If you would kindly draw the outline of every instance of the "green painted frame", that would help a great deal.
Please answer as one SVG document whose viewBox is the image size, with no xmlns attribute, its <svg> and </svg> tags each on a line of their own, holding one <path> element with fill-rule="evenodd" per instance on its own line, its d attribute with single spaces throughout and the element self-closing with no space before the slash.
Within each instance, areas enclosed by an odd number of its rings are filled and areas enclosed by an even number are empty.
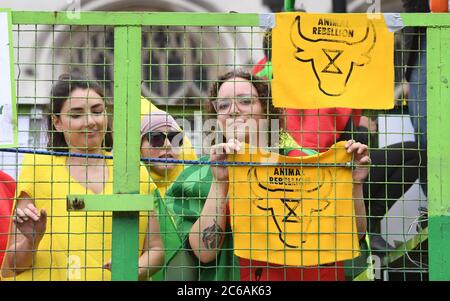
<svg viewBox="0 0 450 301">
<path fill-rule="evenodd" d="M 431 280 L 450 280 L 450 164 L 450 140 L 445 138 L 450 132 L 450 90 L 449 86 L 450 76 L 450 63 L 448 59 L 450 55 L 450 27 L 427 27 L 427 115 L 431 117 L 427 119 L 428 133 L 428 198 L 429 238 L 429 271 Z M 444 14 L 449 21 L 450 14 Z"/>
<path fill-rule="evenodd" d="M 114 154 L 114 173 L 113 194 L 140 194 L 140 120 L 141 98 L 141 40 L 142 32 L 140 26 L 115 26 L 114 31 L 114 113 L 114 139 L 116 139 Z M 112 248 L 112 280 L 138 280 L 138 258 L 139 242 L 138 238 L 139 226 L 139 211 L 128 212 L 116 210 L 113 213 L 113 222 L 112 229 L 113 233 Z M 130 233 L 137 233 L 131 236 Z M 124 196 L 123 201 L 127 201 Z"/>
<path fill-rule="evenodd" d="M 153 199 L 149 195 L 133 194 L 115 194 L 111 195 L 69 195 L 67 198 L 67 211 L 119 211 L 123 212 L 144 211 L 142 210 L 149 211 L 154 209 Z"/>
<path fill-rule="evenodd" d="M 12 24 L 69 25 L 108 25 L 115 26 L 115 61 L 119 63 L 114 65 L 115 75 L 115 137 L 116 145 L 114 163 L 115 180 L 114 187 L 114 194 L 138 194 L 139 174 L 138 134 L 139 130 L 138 122 L 140 111 L 140 69 L 140 36 L 141 26 L 151 25 L 180 26 L 215 26 L 256 27 L 261 25 L 260 14 L 211 13 L 191 13 L 81 12 L 79 18 L 74 18 L 65 12 L 28 12 L 12 11 Z M 450 115 L 449 92 L 450 64 L 446 59 L 450 56 L 450 14 L 400 14 L 405 26 L 416 26 L 427 27 L 428 50 L 427 54 L 428 82 L 428 114 L 433 117 L 428 119 L 428 164 L 429 204 L 430 280 L 450 280 L 450 202 L 450 185 L 445 184 L 450 177 L 450 141 L 443 139 L 441 133 L 450 132 L 450 123 L 447 119 Z M 131 231 L 137 232 L 138 212 L 119 212 L 113 213 L 113 280 L 137 280 L 137 239 L 125 234 Z M 285 0 L 285 10 L 294 8 L 295 1 Z M 133 150 L 129 153 L 124 145 L 133 146 Z M 131 246 L 126 251 L 122 246 Z"/>
</svg>

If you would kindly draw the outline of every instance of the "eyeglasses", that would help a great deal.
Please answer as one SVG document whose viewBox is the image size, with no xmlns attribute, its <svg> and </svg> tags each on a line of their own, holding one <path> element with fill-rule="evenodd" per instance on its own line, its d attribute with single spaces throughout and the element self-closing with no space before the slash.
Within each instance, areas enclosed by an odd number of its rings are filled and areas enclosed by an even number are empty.
<svg viewBox="0 0 450 301">
<path fill-rule="evenodd" d="M 168 139 L 172 146 L 178 147 L 183 145 L 183 134 L 180 132 L 150 132 L 145 135 L 145 136 L 148 140 L 151 146 L 154 147 L 163 147 L 165 143 L 166 139 Z"/>
<path fill-rule="evenodd" d="M 231 98 L 223 98 L 215 100 L 212 101 L 212 104 L 217 114 L 226 114 L 230 113 L 232 104 L 234 103 L 234 104 L 241 112 L 243 111 L 247 112 L 251 111 L 251 106 L 256 103 L 258 99 L 256 96 L 252 95 L 241 95 Z"/>
</svg>

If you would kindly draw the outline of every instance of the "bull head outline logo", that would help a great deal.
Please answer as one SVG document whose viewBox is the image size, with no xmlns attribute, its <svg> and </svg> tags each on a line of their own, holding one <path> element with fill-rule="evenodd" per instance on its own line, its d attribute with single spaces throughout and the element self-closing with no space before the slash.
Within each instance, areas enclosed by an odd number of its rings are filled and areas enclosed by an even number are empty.
<svg viewBox="0 0 450 301">
<path fill-rule="evenodd" d="M 291 27 L 291 42 L 296 49 L 295 59 L 301 62 L 307 63 L 311 63 L 313 71 L 318 81 L 318 86 L 321 92 L 328 96 L 339 96 L 344 93 L 353 72 L 355 66 L 361 67 L 367 65 L 371 62 L 371 53 L 375 46 L 377 39 L 375 26 L 372 20 L 368 20 L 365 34 L 361 40 L 354 42 L 350 42 L 343 39 L 327 39 L 323 38 L 317 39 L 310 39 L 303 34 L 301 28 L 301 17 L 297 16 Z M 329 62 L 320 62 L 320 56 L 326 56 Z M 355 57 L 350 57 L 351 54 L 350 49 L 357 53 Z M 330 44 L 325 42 L 332 42 L 333 48 Z"/>
<path fill-rule="evenodd" d="M 278 238 L 286 247 L 296 249 L 300 248 L 302 244 L 306 243 L 308 238 L 308 231 L 315 213 L 323 212 L 329 207 L 330 202 L 325 199 L 333 192 L 334 181 L 325 182 L 325 170 L 322 168 L 320 179 L 318 183 L 310 187 L 297 189 L 281 188 L 272 188 L 263 184 L 258 178 L 257 169 L 253 166 L 248 173 L 248 178 L 251 185 L 251 191 L 257 198 L 253 200 L 254 205 L 259 209 L 270 213 L 272 220 L 278 231 Z M 307 195 L 318 191 L 320 190 L 321 201 Z M 294 194 L 303 194 L 307 197 L 299 198 L 286 198 L 286 196 Z M 268 192 L 274 192 L 280 195 L 273 198 L 267 198 Z M 280 201 L 283 205 L 283 211 L 276 210 L 279 206 Z M 304 202 L 312 202 L 319 204 L 316 206 L 312 206 Z M 290 237 L 294 234 L 297 238 L 301 234 L 301 239 L 297 240 Z M 330 175 L 331 177 L 331 171 L 327 170 Z M 272 206 L 269 204 L 276 201 Z M 304 214 L 305 211 L 309 211 Z"/>
</svg>

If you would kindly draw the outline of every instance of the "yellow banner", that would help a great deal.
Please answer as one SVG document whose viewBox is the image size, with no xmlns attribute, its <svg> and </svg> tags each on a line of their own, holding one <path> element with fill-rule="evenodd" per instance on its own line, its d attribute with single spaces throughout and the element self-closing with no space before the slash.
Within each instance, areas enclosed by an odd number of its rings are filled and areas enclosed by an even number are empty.
<svg viewBox="0 0 450 301">
<path fill-rule="evenodd" d="M 359 256 L 358 237 L 352 197 L 352 175 L 351 168 L 335 164 L 351 162 L 351 156 L 346 153 L 344 146 L 345 142 L 339 142 L 324 154 L 302 157 L 287 157 L 272 153 L 249 153 L 248 145 L 238 154 L 229 156 L 229 161 L 258 163 L 252 166 L 229 166 L 230 181 L 229 200 L 235 254 L 240 257 L 276 264 L 294 266 L 315 266 L 350 259 Z M 270 166 L 263 166 L 259 163 L 270 163 Z M 328 163 L 319 168 L 317 164 Z M 302 163 L 310 165 L 298 166 Z"/>
<path fill-rule="evenodd" d="M 273 102 L 276 107 L 307 109 L 340 107 L 344 108 L 367 109 L 390 109 L 394 107 L 394 34 L 389 31 L 381 14 L 370 15 L 364 14 L 320 14 L 298 13 L 278 13 L 276 17 L 276 26 L 273 30 L 272 42 L 273 90 Z"/>
</svg>

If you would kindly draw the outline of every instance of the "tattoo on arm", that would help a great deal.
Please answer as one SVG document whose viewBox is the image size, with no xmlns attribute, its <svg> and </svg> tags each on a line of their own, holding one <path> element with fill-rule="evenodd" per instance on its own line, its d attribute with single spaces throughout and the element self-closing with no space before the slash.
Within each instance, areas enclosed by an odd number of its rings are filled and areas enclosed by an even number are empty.
<svg viewBox="0 0 450 301">
<path fill-rule="evenodd" d="M 202 235 L 202 240 L 207 249 L 213 249 L 217 247 L 217 243 L 220 242 L 221 239 L 223 235 L 223 230 L 217 222 L 215 218 L 213 221 L 213 225 L 204 229 Z"/>
</svg>

